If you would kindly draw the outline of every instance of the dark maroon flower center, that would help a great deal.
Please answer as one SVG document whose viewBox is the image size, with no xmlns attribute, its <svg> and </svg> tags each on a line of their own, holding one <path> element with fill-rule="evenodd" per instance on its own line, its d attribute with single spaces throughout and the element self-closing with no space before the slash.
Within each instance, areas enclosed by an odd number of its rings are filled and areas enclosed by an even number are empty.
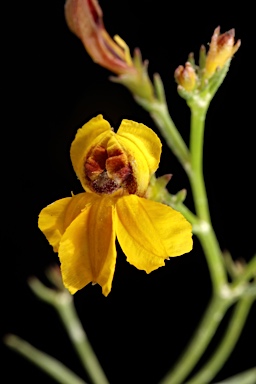
<svg viewBox="0 0 256 384">
<path fill-rule="evenodd" d="M 85 176 L 87 181 L 94 192 L 101 194 L 110 194 L 122 188 L 129 194 L 135 194 L 137 186 L 130 163 L 129 163 L 127 155 L 119 148 L 113 149 L 110 151 L 100 145 L 93 148 L 89 154 L 84 164 Z"/>
</svg>

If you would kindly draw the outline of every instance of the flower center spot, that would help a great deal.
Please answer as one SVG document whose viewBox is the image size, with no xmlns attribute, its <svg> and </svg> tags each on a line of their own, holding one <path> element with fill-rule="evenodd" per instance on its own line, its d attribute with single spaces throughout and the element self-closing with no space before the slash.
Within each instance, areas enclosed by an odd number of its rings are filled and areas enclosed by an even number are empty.
<svg viewBox="0 0 256 384">
<path fill-rule="evenodd" d="M 84 165 L 86 180 L 87 180 L 92 191 L 101 194 L 111 194 L 122 188 L 125 189 L 128 194 L 136 192 L 136 183 L 132 174 L 132 168 L 129 163 L 127 156 L 120 148 L 111 148 L 109 151 L 102 146 L 95 146 L 87 158 Z"/>
</svg>

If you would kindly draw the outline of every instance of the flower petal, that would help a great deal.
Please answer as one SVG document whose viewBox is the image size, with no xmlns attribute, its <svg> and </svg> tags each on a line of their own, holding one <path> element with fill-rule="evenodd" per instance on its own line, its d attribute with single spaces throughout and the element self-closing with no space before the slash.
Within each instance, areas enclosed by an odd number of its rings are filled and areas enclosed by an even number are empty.
<svg viewBox="0 0 256 384">
<path fill-rule="evenodd" d="M 90 149 L 94 147 L 98 143 L 100 143 L 106 139 L 106 140 L 114 134 L 109 123 L 105 120 L 101 114 L 100 114 L 85 124 L 78 130 L 75 138 L 72 143 L 70 152 L 72 164 L 77 176 L 81 182 L 85 190 L 87 190 L 86 185 L 84 181 L 84 161 Z"/>
<path fill-rule="evenodd" d="M 143 124 L 124 119 L 121 123 L 116 135 L 117 140 L 126 150 L 133 161 L 133 165 L 134 175 L 137 180 L 137 183 L 140 189 L 138 192 L 139 195 L 144 195 L 149 183 L 150 176 L 155 172 L 158 167 L 160 159 L 162 145 L 160 140 L 153 130 L 152 130 Z"/>
<path fill-rule="evenodd" d="M 40 212 L 38 222 L 39 229 L 43 232 L 49 242 L 53 247 L 55 252 L 59 251 L 58 250 L 60 240 L 66 229 L 69 225 L 85 206 L 88 202 L 88 197 L 86 193 L 82 193 L 75 196 L 64 198 L 54 202 L 46 207 Z"/>
<path fill-rule="evenodd" d="M 59 250 L 59 256 L 61 264 L 61 270 L 64 284 L 72 294 L 86 285 L 91 282 L 101 285 L 103 294 L 107 296 L 111 289 L 112 281 L 115 268 L 116 259 L 115 236 L 115 230 L 112 219 L 114 207 L 112 199 L 107 197 L 102 198 L 92 193 L 88 193 L 94 201 L 91 205 L 87 205 L 80 215 L 70 224 L 61 239 Z"/>
<path fill-rule="evenodd" d="M 178 256 L 190 251 L 192 248 L 192 226 L 180 213 L 165 205 L 133 195 L 129 195 L 118 199 L 116 206 L 116 215 L 115 222 L 117 237 L 121 247 L 127 258 L 127 261 L 139 269 L 145 270 L 148 273 L 164 265 L 164 260 L 170 256 Z"/>
<path fill-rule="evenodd" d="M 134 73 L 134 67 L 129 56 L 127 54 L 127 49 L 125 44 L 120 38 L 115 39 L 116 42 L 111 38 L 105 28 L 103 21 L 103 14 L 97 0 L 67 0 L 65 6 L 65 15 L 67 23 L 70 29 L 76 36 L 80 38 L 90 56 L 95 62 L 112 71 L 118 74 L 123 73 Z"/>
</svg>

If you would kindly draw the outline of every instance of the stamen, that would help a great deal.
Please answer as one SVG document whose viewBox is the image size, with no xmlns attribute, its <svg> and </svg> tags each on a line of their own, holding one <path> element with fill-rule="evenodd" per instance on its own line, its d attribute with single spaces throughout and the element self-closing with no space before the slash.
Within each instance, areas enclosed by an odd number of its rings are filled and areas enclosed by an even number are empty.
<svg viewBox="0 0 256 384">
<path fill-rule="evenodd" d="M 128 46 L 125 42 L 119 35 L 115 35 L 113 38 L 120 47 L 124 50 L 125 60 L 128 65 L 132 66 L 133 63 L 132 60 L 130 53 L 130 50 Z"/>
</svg>

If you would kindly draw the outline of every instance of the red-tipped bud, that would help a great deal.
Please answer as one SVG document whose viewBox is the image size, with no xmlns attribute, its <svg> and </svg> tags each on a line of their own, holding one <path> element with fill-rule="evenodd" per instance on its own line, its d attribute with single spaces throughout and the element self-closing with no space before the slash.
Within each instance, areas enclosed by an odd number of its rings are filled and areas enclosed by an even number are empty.
<svg viewBox="0 0 256 384">
<path fill-rule="evenodd" d="M 214 31 L 211 41 L 209 50 L 206 57 L 205 68 L 205 72 L 204 77 L 208 79 L 213 75 L 218 68 L 222 68 L 226 63 L 230 59 L 231 59 L 234 54 L 239 48 L 241 44 L 240 40 L 237 41 L 235 45 L 234 44 L 235 31 L 236 30 L 232 29 L 220 35 L 220 27 L 217 27 Z"/>
<path fill-rule="evenodd" d="M 181 86 L 187 91 L 190 92 L 194 90 L 196 86 L 197 78 L 197 76 L 194 69 L 190 63 L 191 62 L 186 62 L 185 66 L 184 68 L 181 64 L 175 71 L 174 76 L 177 83 Z"/>
</svg>

